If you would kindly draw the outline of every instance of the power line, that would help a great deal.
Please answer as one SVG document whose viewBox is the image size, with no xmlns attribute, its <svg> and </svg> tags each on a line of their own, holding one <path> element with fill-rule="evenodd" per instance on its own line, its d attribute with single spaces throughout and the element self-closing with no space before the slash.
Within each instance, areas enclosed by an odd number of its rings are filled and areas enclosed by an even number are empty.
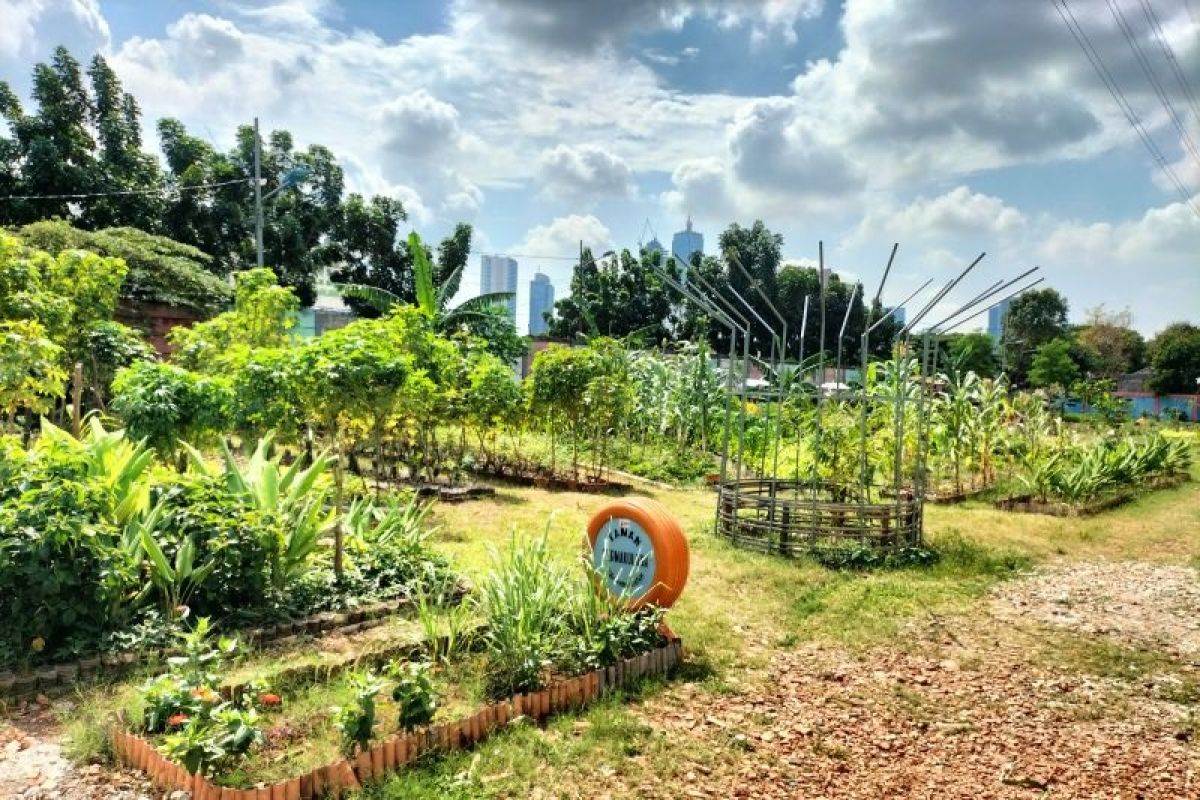
<svg viewBox="0 0 1200 800">
<path fill-rule="evenodd" d="M 0 201 L 11 200 L 69 200 L 116 196 L 151 195 L 164 195 L 215 188 L 243 183 L 251 183 L 249 178 L 240 178 L 216 183 L 169 187 L 141 190 L 120 190 L 105 192 L 47 195 L 14 195 L 0 196 Z"/>
<path fill-rule="evenodd" d="M 1165 91 L 1149 60 L 1146 56 L 1124 14 L 1115 0 L 1106 0 L 1109 9 L 1128 44 L 1134 53 L 1135 57 L 1180 136 L 1181 141 L 1200 168 L 1200 153 Z"/>
<path fill-rule="evenodd" d="M 1189 104 L 1198 124 L 1200 124 L 1200 103 L 1180 66 L 1176 57 L 1167 39 L 1157 14 L 1147 0 L 1140 0 L 1143 11 L 1165 58 L 1171 69 L 1174 76 Z M 1190 5 L 1184 4 L 1193 23 L 1200 29 L 1200 23 L 1192 13 Z"/>
<path fill-rule="evenodd" d="M 1067 4 L 1067 0 L 1051 0 L 1052 4 L 1104 84 L 1131 126 L 1161 170 L 1176 189 L 1185 203 L 1200 218 L 1200 208 L 1181 183 L 1162 153 L 1143 125 L 1122 91 Z"/>
</svg>

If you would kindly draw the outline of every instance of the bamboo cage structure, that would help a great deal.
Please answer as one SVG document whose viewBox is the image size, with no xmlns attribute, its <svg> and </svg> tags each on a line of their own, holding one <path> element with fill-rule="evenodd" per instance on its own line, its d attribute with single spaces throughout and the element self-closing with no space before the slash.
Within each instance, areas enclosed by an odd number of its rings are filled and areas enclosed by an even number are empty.
<svg viewBox="0 0 1200 800">
<path fill-rule="evenodd" d="M 932 278 L 873 321 L 871 311 L 882 296 L 899 247 L 894 244 L 866 318 L 860 341 L 861 373 L 849 384 L 843 358 L 846 330 L 855 297 L 852 293 L 834 343 L 827 338 L 828 273 L 825 268 L 823 243 L 818 243 L 819 293 L 804 298 L 798 348 L 789 353 L 787 321 L 733 252 L 725 254 L 729 271 L 740 273 L 774 319 L 772 323 L 731 284 L 718 288 L 695 271 L 683 279 L 657 264 L 658 275 L 682 297 L 730 333 L 725 381 L 726 395 L 715 519 L 716 533 L 741 548 L 792 557 L 828 551 L 865 548 L 887 553 L 922 545 L 930 424 L 930 403 L 937 386 L 939 337 L 1042 281 L 1006 292 L 1037 270 L 1037 266 L 1008 281 L 997 281 L 918 334 L 914 330 L 972 271 L 986 255 L 982 253 L 926 301 L 890 342 L 892 358 L 873 364 L 869 362 L 871 333 L 934 283 Z M 823 474 L 822 449 L 830 404 L 856 411 L 856 435 L 833 444 L 858 462 L 852 480 L 833 481 Z M 772 444 L 754 457 L 746 450 L 747 407 L 766 409 L 765 422 Z M 756 357 L 771 380 L 750 382 L 751 338 L 764 330 L 770 343 L 767 358 Z M 811 455 L 804 469 L 798 456 L 790 475 L 780 467 L 780 449 L 785 438 L 794 435 L 797 454 L 804 446 Z M 801 408 L 812 419 L 806 430 L 785 431 L 785 410 Z M 803 343 L 811 318 L 817 330 L 818 349 L 806 362 Z M 884 450 L 885 474 L 877 481 L 870 452 Z M 871 367 L 889 377 L 871 382 L 866 378 Z M 888 420 L 888 427 L 880 430 L 880 418 Z"/>
</svg>

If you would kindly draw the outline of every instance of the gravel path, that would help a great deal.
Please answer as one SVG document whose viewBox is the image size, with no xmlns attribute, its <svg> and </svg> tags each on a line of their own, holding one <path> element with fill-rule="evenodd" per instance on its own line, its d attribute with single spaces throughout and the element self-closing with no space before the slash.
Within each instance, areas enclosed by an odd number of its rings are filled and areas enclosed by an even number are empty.
<svg viewBox="0 0 1200 800">
<path fill-rule="evenodd" d="M 1002 620 L 1024 619 L 1067 628 L 1083 634 L 1101 635 L 1135 646 L 1152 646 L 1184 660 L 1200 661 L 1200 573 L 1191 567 L 1158 565 L 1140 562 L 1058 564 L 1048 567 L 1026 578 L 1002 584 L 993 595 L 992 612 Z"/>
</svg>

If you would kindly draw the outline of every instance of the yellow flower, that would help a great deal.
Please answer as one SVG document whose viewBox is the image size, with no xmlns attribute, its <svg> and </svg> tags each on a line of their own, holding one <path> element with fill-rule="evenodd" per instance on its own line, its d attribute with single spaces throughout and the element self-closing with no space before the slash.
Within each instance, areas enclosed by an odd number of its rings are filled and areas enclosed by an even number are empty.
<svg viewBox="0 0 1200 800">
<path fill-rule="evenodd" d="M 45 649 L 46 642 L 44 638 L 40 636 L 33 638 L 31 643 L 31 647 L 34 652 L 41 652 Z"/>
</svg>

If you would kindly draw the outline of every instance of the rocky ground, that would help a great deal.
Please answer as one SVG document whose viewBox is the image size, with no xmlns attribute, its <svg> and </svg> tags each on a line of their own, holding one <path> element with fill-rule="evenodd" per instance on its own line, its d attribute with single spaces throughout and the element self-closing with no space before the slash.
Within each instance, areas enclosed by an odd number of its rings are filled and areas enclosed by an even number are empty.
<svg viewBox="0 0 1200 800">
<path fill-rule="evenodd" d="M 1132 646 L 1157 648 L 1176 657 L 1194 661 L 1200 660 L 1200 574 L 1192 567 L 1159 565 L 1141 562 L 1074 562 L 1048 567 L 1027 578 L 1002 585 L 995 594 L 992 608 L 997 617 L 1005 621 L 1023 619 L 1066 628 L 1088 635 L 1102 635 Z"/>
</svg>

